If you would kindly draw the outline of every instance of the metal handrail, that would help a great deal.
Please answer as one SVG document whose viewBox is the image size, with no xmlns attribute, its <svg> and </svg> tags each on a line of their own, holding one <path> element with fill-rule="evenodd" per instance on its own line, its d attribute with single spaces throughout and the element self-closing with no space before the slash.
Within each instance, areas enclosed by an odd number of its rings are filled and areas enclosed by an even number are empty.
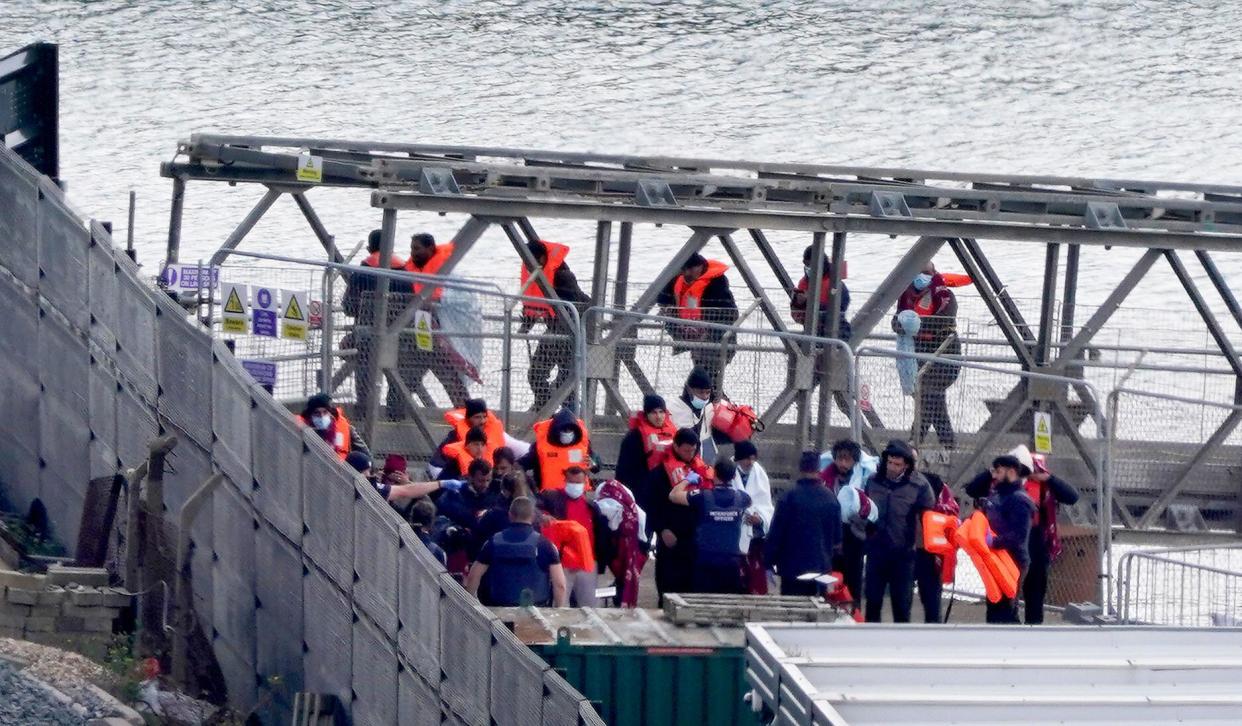
<svg viewBox="0 0 1242 726">
<path fill-rule="evenodd" d="M 1235 580 L 1242 585 L 1242 572 L 1170 557 L 1166 555 L 1212 552 L 1242 552 L 1242 543 L 1221 545 L 1210 545 L 1138 550 L 1126 553 L 1119 559 L 1118 566 L 1119 579 L 1114 610 L 1119 620 L 1124 623 L 1137 622 L 1139 611 L 1137 600 L 1141 593 L 1142 563 L 1158 564 L 1182 570 L 1181 574 L 1177 576 L 1178 586 L 1175 593 L 1170 595 L 1177 604 L 1179 626 L 1184 624 L 1187 600 L 1185 588 L 1188 578 L 1187 572 L 1205 573 Z M 1203 593 L 1197 587 L 1193 594 L 1196 598 Z M 1228 593 L 1228 580 L 1226 580 L 1226 593 Z M 1153 582 L 1148 589 L 1155 589 Z"/>
</svg>

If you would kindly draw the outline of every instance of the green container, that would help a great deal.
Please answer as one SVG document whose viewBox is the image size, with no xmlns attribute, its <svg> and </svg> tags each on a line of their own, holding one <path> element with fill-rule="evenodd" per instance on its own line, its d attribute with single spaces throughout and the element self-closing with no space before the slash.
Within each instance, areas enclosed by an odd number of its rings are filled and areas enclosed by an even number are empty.
<svg viewBox="0 0 1242 726">
<path fill-rule="evenodd" d="M 666 725 L 683 726 L 756 726 L 761 722 L 742 697 L 750 690 L 745 681 L 744 649 L 740 647 L 704 647 L 613 645 L 574 645 L 565 637 L 553 645 L 531 645 L 533 650 L 564 675 L 567 681 L 594 703 L 600 716 L 612 726 Z"/>
</svg>

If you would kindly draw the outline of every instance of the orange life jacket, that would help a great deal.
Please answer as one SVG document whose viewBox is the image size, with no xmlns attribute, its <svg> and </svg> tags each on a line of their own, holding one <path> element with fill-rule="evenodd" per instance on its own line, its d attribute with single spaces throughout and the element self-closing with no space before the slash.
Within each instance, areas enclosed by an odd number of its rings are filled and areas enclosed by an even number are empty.
<svg viewBox="0 0 1242 726">
<path fill-rule="evenodd" d="M 973 280 L 969 275 L 960 273 L 940 273 L 941 276 L 946 286 L 952 288 L 968 286 L 973 284 Z"/>
<path fill-rule="evenodd" d="M 489 450 L 493 450 L 505 446 L 505 432 L 504 425 L 497 416 L 489 410 L 483 428 L 487 438 L 487 446 Z M 453 428 L 459 440 L 464 442 L 467 433 L 472 427 L 463 407 L 444 412 L 444 421 Z"/>
<path fill-rule="evenodd" d="M 944 556 L 949 554 L 956 550 L 955 534 L 960 522 L 956 516 L 951 515 L 931 510 L 925 510 L 922 516 L 923 542 L 923 549 L 932 554 Z"/>
<path fill-rule="evenodd" d="M 543 273 L 548 285 L 552 286 L 555 274 L 564 262 L 570 250 L 566 245 L 546 241 L 542 241 L 547 251 L 547 258 L 542 268 Z M 552 319 L 557 317 L 555 308 L 549 304 L 534 302 L 524 302 L 523 307 L 524 316 L 537 318 Z M 531 273 L 523 263 L 520 272 L 520 294 L 529 297 L 546 298 L 543 289 L 537 284 L 530 282 Z"/>
<path fill-rule="evenodd" d="M 684 320 L 702 320 L 701 300 L 704 293 L 709 284 L 717 278 L 722 277 L 729 268 L 724 263 L 714 260 L 709 260 L 703 275 L 692 283 L 687 283 L 683 274 L 678 276 L 674 284 L 674 293 L 677 303 L 677 316 Z"/>
<path fill-rule="evenodd" d="M 569 520 L 551 520 L 542 525 L 541 534 L 555 546 L 560 553 L 563 567 L 568 570 L 581 570 L 595 573 L 596 563 L 589 532 L 580 522 Z"/>
<path fill-rule="evenodd" d="M 1010 554 L 1006 550 L 989 548 L 987 544 L 987 536 L 990 530 L 985 514 L 981 511 L 976 511 L 958 528 L 955 537 L 956 542 L 970 557 L 982 579 L 989 602 L 997 604 L 1003 597 L 1014 598 L 1017 593 L 1018 578 L 1020 573 Z"/>
<path fill-rule="evenodd" d="M 642 412 L 638 412 L 631 416 L 629 424 L 630 428 L 639 432 L 642 440 L 643 449 L 647 457 L 647 470 L 653 469 L 660 462 L 664 453 L 671 445 L 677 429 L 671 418 L 666 415 L 664 425 L 659 428 L 653 426 Z"/>
<path fill-rule="evenodd" d="M 688 474 L 692 472 L 697 473 L 700 477 L 700 483 L 692 486 L 702 489 L 713 489 L 715 480 L 714 473 L 697 454 L 689 464 L 677 458 L 671 448 L 665 452 L 662 464 L 669 479 L 670 487 L 675 487 L 687 478 Z"/>
<path fill-rule="evenodd" d="M 404 263 L 404 267 L 407 271 L 430 275 L 436 274 L 442 268 L 454 251 L 454 246 L 452 242 L 436 246 L 436 250 L 426 264 L 420 267 L 415 264 L 412 257 Z M 431 296 L 431 300 L 439 300 L 442 293 L 442 288 L 435 288 Z M 416 295 L 422 291 L 422 284 L 415 281 L 412 285 L 412 290 Z"/>
<path fill-rule="evenodd" d="M 578 443 L 567 446 L 549 440 L 549 434 L 553 419 L 546 419 L 535 424 L 533 428 L 536 442 L 535 446 L 540 468 L 540 490 L 545 491 L 562 490 L 565 486 L 565 469 L 575 465 L 589 471 L 590 465 L 590 448 L 589 433 L 583 421 L 579 418 L 576 422 L 582 432 L 582 436 Z M 588 480 L 587 489 L 592 489 Z"/>
<path fill-rule="evenodd" d="M 469 466 L 476 458 L 466 450 L 464 441 L 458 441 L 444 446 L 442 450 L 443 454 L 447 460 L 456 462 L 458 467 L 459 475 L 463 477 L 467 475 Z M 493 464 L 493 449 L 486 445 L 481 458 L 489 464 Z"/>
<path fill-rule="evenodd" d="M 337 407 L 330 430 L 331 435 L 328 441 L 339 458 L 343 461 L 351 451 L 351 425 L 342 408 Z M 313 429 L 310 421 L 300 414 L 296 417 L 300 425 Z"/>
<path fill-rule="evenodd" d="M 378 251 L 372 253 L 360 263 L 363 266 L 374 267 L 378 267 L 380 253 Z M 404 268 L 406 262 L 394 255 L 390 259 L 390 269 L 399 270 Z"/>
</svg>

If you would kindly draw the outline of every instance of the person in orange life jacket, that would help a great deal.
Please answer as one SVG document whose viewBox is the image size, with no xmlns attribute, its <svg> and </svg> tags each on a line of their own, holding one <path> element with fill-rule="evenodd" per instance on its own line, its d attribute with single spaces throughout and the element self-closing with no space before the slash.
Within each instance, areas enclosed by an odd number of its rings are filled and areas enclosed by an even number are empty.
<svg viewBox="0 0 1242 726">
<path fill-rule="evenodd" d="M 695 431 L 702 445 L 700 454 L 706 463 L 712 464 L 721 453 L 721 448 L 731 442 L 728 437 L 714 431 L 712 424 L 715 414 L 715 390 L 712 377 L 708 370 L 700 366 L 695 366 L 688 375 L 682 394 L 668 403 L 668 414 L 676 428 L 689 428 Z"/>
<path fill-rule="evenodd" d="M 1019 569 L 1018 591 L 1022 592 L 1022 584 L 1030 565 L 1029 542 L 1033 517 L 1038 507 L 1024 489 L 1025 478 L 1032 473 L 1033 463 L 1031 455 L 1025 446 L 1019 446 L 1010 452 L 993 460 L 991 470 L 991 493 L 980 502 L 991 529 L 988 546 L 994 549 L 1002 549 L 1008 552 Z M 1016 599 L 1003 596 L 999 602 L 987 604 L 986 621 L 990 623 L 1019 623 Z"/>
<path fill-rule="evenodd" d="M 437 477 L 447 462 L 444 453 L 445 447 L 457 442 L 463 441 L 467 430 L 481 426 L 487 437 L 488 448 L 494 450 L 506 446 L 517 456 L 523 456 L 529 449 L 529 444 L 508 434 L 499 418 L 489 409 L 486 400 L 479 398 L 467 399 L 461 408 L 449 410 L 445 414 L 445 421 L 450 425 L 450 430 L 438 445 L 428 464 L 428 469 L 432 477 Z"/>
<path fill-rule="evenodd" d="M 486 434 L 482 428 L 475 427 L 468 430 L 463 441 L 450 444 L 444 447 L 443 453 L 446 463 L 439 473 L 438 478 L 443 479 L 459 479 L 466 475 L 466 470 L 473 460 L 485 460 L 489 465 L 489 471 L 492 464 L 492 452 L 489 448 Z"/>
<path fill-rule="evenodd" d="M 663 454 L 671 445 L 677 429 L 668 415 L 664 398 L 654 394 L 644 395 L 642 411 L 634 413 L 629 422 L 629 430 L 621 441 L 614 476 L 631 491 L 638 507 L 649 512 L 651 507 L 647 485 L 648 474 L 662 460 Z"/>
<path fill-rule="evenodd" d="M 868 526 L 878 520 L 878 511 L 864 492 L 866 480 L 875 473 L 877 458 L 872 456 L 864 456 L 860 445 L 853 440 L 846 439 L 835 442 L 827 455 L 821 455 L 821 478 L 831 492 L 835 493 L 841 511 L 842 527 L 841 549 L 833 556 L 832 569 L 841 573 L 853 603 L 853 611 L 858 612 L 862 606 L 865 544 Z"/>
<path fill-rule="evenodd" d="M 821 588 L 814 580 L 798 580 L 799 576 L 807 573 L 822 574 L 832 571 L 833 557 L 840 547 L 842 526 L 840 505 L 836 497 L 820 480 L 820 456 L 818 452 L 806 451 L 800 455 L 798 478 L 794 487 L 783 495 L 777 503 L 767 536 L 764 556 L 767 566 L 780 577 L 780 594 L 784 596 L 816 596 Z"/>
<path fill-rule="evenodd" d="M 357 429 L 353 427 L 341 408 L 334 406 L 330 396 L 324 392 L 309 396 L 306 406 L 298 417 L 299 422 L 315 431 L 320 437 L 337 455 L 343 461 L 351 451 L 359 451 L 369 455 L 369 448 Z"/>
<path fill-rule="evenodd" d="M 535 441 L 526 455 L 519 458 L 518 465 L 530 474 L 530 481 L 535 483 L 537 492 L 563 488 L 565 484 L 564 472 L 568 467 L 575 466 L 583 467 L 593 473 L 599 470 L 585 424 L 566 408 L 562 408 L 551 418 L 537 423 L 534 427 Z"/>
<path fill-rule="evenodd" d="M 695 561 L 695 518 L 688 508 L 675 505 L 669 500 L 669 495 L 677 485 L 687 481 L 692 486 L 711 488 L 713 483 L 712 474 L 709 467 L 697 454 L 699 443 L 698 435 L 691 429 L 683 428 L 676 432 L 672 445 L 664 454 L 661 462 L 649 472 L 647 486 L 651 509 L 647 511 L 649 528 L 656 533 L 657 549 L 655 580 L 662 607 L 664 593 L 692 592 Z"/>
<path fill-rule="evenodd" d="M 528 373 L 528 380 L 534 399 L 534 411 L 542 410 L 556 390 L 560 389 L 573 375 L 574 348 L 570 339 L 573 331 L 563 306 L 531 302 L 523 304 L 523 320 L 520 330 L 524 335 L 538 322 L 545 323 L 545 336 L 540 339 L 531 357 Z M 574 304 L 581 314 L 592 299 L 582 291 L 574 274 L 565 261 L 570 250 L 567 246 L 545 241 L 531 241 L 528 248 L 559 300 Z M 546 297 L 542 289 L 531 278 L 531 271 L 523 264 L 521 272 L 521 294 L 531 297 Z M 549 377 L 554 369 L 557 373 L 550 382 Z M 577 400 L 571 396 L 568 401 Z"/>
<path fill-rule="evenodd" d="M 510 525 L 484 544 L 469 572 L 465 585 L 470 594 L 479 596 L 482 603 L 489 606 L 512 607 L 528 604 L 539 606 L 567 607 L 568 601 L 565 574 L 556 547 L 533 528 L 537 510 L 532 499 L 520 496 L 512 501 L 509 511 Z M 487 589 L 481 593 L 480 587 L 485 575 L 489 575 Z"/>
<path fill-rule="evenodd" d="M 793 320 L 800 324 L 805 323 L 809 302 L 810 279 L 813 271 L 811 267 L 813 260 L 813 246 L 807 246 L 803 254 L 804 274 L 791 297 L 790 310 Z M 831 312 L 829 308 L 831 279 L 831 259 L 824 257 L 821 278 L 819 320 L 814 332 L 818 336 L 827 336 L 830 327 L 829 323 Z M 838 320 L 839 339 L 848 341 L 850 337 L 851 327 L 846 314 L 850 304 L 850 294 L 847 286 L 841 282 L 841 302 Z"/>
<path fill-rule="evenodd" d="M 735 444 L 734 461 L 737 471 L 733 486 L 750 496 L 751 504 L 745 514 L 738 547 L 745 557 L 744 576 L 747 592 L 751 594 L 767 594 L 768 584 L 763 557 L 766 533 L 772 519 L 774 508 L 769 478 L 765 469 L 758 461 L 759 457 L 757 448 L 750 440 Z"/>
<path fill-rule="evenodd" d="M 955 356 L 961 354 L 961 345 L 956 333 L 957 299 L 943 276 L 936 272 L 935 266 L 929 261 L 901 295 L 897 305 L 897 311 L 914 310 L 920 317 L 921 325 L 914 341 L 916 353 Z M 919 361 L 919 368 L 923 373 L 920 385 L 920 427 L 917 440 L 923 441 L 931 427 L 935 428 L 939 442 L 944 448 L 951 449 L 955 447 L 955 435 L 947 405 L 946 391 L 958 378 L 960 366 L 948 363 Z M 901 332 L 896 314 L 892 320 L 894 332 Z"/>
<path fill-rule="evenodd" d="M 598 567 L 612 559 L 607 547 L 610 542 L 608 523 L 592 499 L 586 495 L 587 471 L 581 467 L 573 466 L 566 469 L 565 474 L 566 483 L 563 489 L 540 492 L 538 501 L 539 507 L 555 520 L 574 522 L 580 526 L 585 534 L 590 555 L 588 567 L 572 558 L 567 559 L 565 550 L 561 548 L 562 562 L 566 569 L 566 578 L 570 593 L 571 604 L 576 607 L 593 607 L 597 604 L 595 595 Z"/>
<path fill-rule="evenodd" d="M 398 347 L 398 371 L 409 390 L 415 390 L 429 370 L 441 384 L 454 406 L 462 406 L 469 395 L 460 373 L 445 350 L 439 336 L 433 337 L 433 351 L 419 350 L 415 335 L 403 334 Z M 411 254 L 404 267 L 406 271 L 429 275 L 438 274 L 453 252 L 453 244 L 436 245 L 433 235 L 424 232 L 412 235 L 410 248 Z M 389 306 L 399 311 L 404 310 L 423 290 L 423 284 L 416 282 L 404 296 L 406 300 L 393 300 Z M 424 309 L 433 309 L 443 296 L 443 288 L 433 288 L 427 299 L 420 305 Z M 413 416 L 413 411 L 408 411 L 403 403 L 398 412 L 403 411 Z"/>
<path fill-rule="evenodd" d="M 865 492 L 878 513 L 877 521 L 869 526 L 865 548 L 866 560 L 864 578 L 865 622 L 881 622 L 885 591 L 890 594 L 893 622 L 910 623 L 913 595 L 916 538 L 923 512 L 934 507 L 936 502 L 930 483 L 916 469 L 913 449 L 903 440 L 891 440 L 882 453 L 880 467 L 865 484 Z"/>
<path fill-rule="evenodd" d="M 1073 505 L 1078 501 L 1080 494 L 1073 485 L 1050 473 L 1044 456 L 1036 453 L 1032 458 L 1033 472 L 1025 481 L 1026 492 L 1037 505 L 1028 542 L 1030 565 L 1023 582 L 1024 622 L 1029 625 L 1042 624 L 1049 564 L 1060 554 L 1061 546 L 1057 531 L 1057 508 L 1059 504 Z M 993 493 L 995 480 L 990 472 L 983 471 L 966 485 L 965 492 L 977 500 L 983 500 Z M 1012 453 L 1020 454 L 1016 449 Z"/>
<path fill-rule="evenodd" d="M 716 481 L 715 487 L 709 489 L 701 488 L 687 479 L 677 484 L 669 494 L 669 499 L 674 505 L 688 506 L 695 522 L 695 554 L 692 585 L 693 592 L 729 594 L 743 594 L 748 590 L 743 577 L 744 555 L 740 546 L 741 533 L 746 524 L 746 512 L 752 503 L 748 494 L 732 486 L 737 474 L 737 467 L 730 459 L 719 459 L 713 468 Z"/>
<path fill-rule="evenodd" d="M 690 256 L 682 267 L 682 272 L 660 294 L 657 299 L 662 315 L 679 318 L 685 323 L 670 326 L 670 333 L 675 340 L 712 344 L 689 347 L 692 362 L 708 371 L 715 389 L 722 390 L 724 368 L 736 352 L 732 347 L 725 349 L 719 345 L 726 334 L 724 330 L 704 328 L 693 324 L 698 321 L 728 325 L 734 324 L 740 316 L 725 273 L 728 267 L 719 261 L 709 260 L 697 253 Z M 680 353 L 682 349 L 674 348 L 674 354 Z"/>
<path fill-rule="evenodd" d="M 437 503 L 440 513 L 463 531 L 462 539 L 454 544 L 464 548 L 471 557 L 475 554 L 479 543 L 475 541 L 475 533 L 481 516 L 492 507 L 501 495 L 492 485 L 491 465 L 483 459 L 476 459 L 469 464 L 464 486 L 459 486 L 454 483 L 461 480 L 441 480 L 441 486 L 448 490 L 439 499 Z M 445 543 L 445 547 L 452 555 L 454 548 Z"/>
<path fill-rule="evenodd" d="M 927 552 L 920 544 L 915 553 L 914 573 L 925 623 L 941 623 L 943 557 Z M 934 511 L 957 517 L 961 511 L 951 488 L 946 486 L 942 478 L 927 468 L 925 462 L 920 471 L 928 481 L 935 497 Z M 918 451 L 914 449 L 915 461 L 919 461 Z"/>
<path fill-rule="evenodd" d="M 429 499 L 421 499 L 414 503 L 409 519 L 412 528 L 418 538 L 428 549 L 433 556 L 443 565 L 447 565 L 447 555 L 444 549 L 432 539 L 432 530 L 436 517 L 436 507 Z"/>
<path fill-rule="evenodd" d="M 342 307 L 345 314 L 355 319 L 356 326 L 370 326 L 374 324 L 374 293 L 378 277 L 372 274 L 360 273 L 347 275 L 347 287 L 342 299 Z M 341 348 L 353 347 L 356 351 L 354 377 L 356 398 L 355 411 L 365 412 L 371 390 L 370 367 L 370 357 L 373 349 L 371 333 L 356 329 L 346 337 L 350 340 L 342 340 Z M 359 263 L 362 267 L 379 268 L 379 253 L 381 241 L 381 230 L 375 229 L 370 232 L 366 245 L 368 256 Z M 400 406 L 399 391 L 390 389 L 387 396 L 388 407 Z M 402 270 L 405 262 L 394 255 L 390 258 L 389 269 Z M 395 316 L 394 312 L 389 315 L 391 321 Z"/>
</svg>

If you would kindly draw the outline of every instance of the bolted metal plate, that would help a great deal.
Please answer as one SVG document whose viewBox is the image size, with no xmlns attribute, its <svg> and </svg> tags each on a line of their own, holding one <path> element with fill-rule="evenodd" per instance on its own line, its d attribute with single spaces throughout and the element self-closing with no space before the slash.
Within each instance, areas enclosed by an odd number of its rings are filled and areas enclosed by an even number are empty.
<svg viewBox="0 0 1242 726">
<path fill-rule="evenodd" d="M 230 484 L 226 482 L 216 488 L 211 498 L 213 513 L 213 628 L 218 637 L 225 639 L 241 654 L 253 663 L 255 648 L 255 529 L 247 504 Z"/>
<path fill-rule="evenodd" d="M 247 461 L 251 462 L 254 481 L 258 487 L 251 493 L 254 504 L 262 518 L 295 543 L 302 542 L 303 526 L 303 441 L 301 433 L 286 411 L 267 396 L 253 398 L 256 405 L 250 410 L 251 455 Z"/>
<path fill-rule="evenodd" d="M 37 182 L 30 169 L 19 164 L 12 155 L 0 151 L 0 264 L 25 284 L 33 288 L 38 283 L 38 224 L 39 194 Z"/>
<path fill-rule="evenodd" d="M 404 726 L 441 726 L 441 705 L 435 691 L 407 664 L 398 677 L 398 722 Z"/>
<path fill-rule="evenodd" d="M 447 593 L 441 604 L 441 646 L 440 659 L 445 677 L 441 685 L 441 696 L 453 711 L 463 722 L 477 726 L 489 726 L 490 709 L 487 698 L 481 695 L 489 693 L 491 643 L 492 639 L 489 613 L 464 591 L 448 574 L 441 574 L 441 586 Z"/>
<path fill-rule="evenodd" d="M 550 667 L 518 640 L 510 630 L 498 621 L 492 623 L 493 639 L 491 677 L 491 705 L 492 721 L 499 726 L 519 726 L 543 722 L 543 673 Z"/>
</svg>

